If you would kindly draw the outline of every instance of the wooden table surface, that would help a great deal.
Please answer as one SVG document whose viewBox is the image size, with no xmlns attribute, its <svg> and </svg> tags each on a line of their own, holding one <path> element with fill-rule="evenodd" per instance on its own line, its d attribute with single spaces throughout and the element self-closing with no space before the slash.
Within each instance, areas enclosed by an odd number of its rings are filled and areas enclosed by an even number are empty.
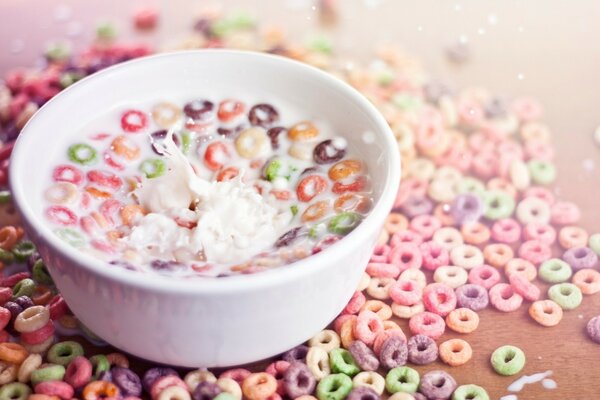
<svg viewBox="0 0 600 400">
<path fill-rule="evenodd" d="M 344 0 L 337 25 L 320 30 L 311 1 L 297 0 L 272 1 L 260 0 L 239 0 L 194 2 L 186 0 L 158 1 L 148 1 L 162 8 L 162 24 L 159 30 L 148 38 L 163 44 L 176 41 L 188 27 L 197 10 L 212 5 L 255 12 L 263 22 L 276 22 L 290 30 L 292 37 L 301 38 L 319 31 L 335 38 L 339 44 L 338 51 L 359 60 L 367 60 L 376 42 L 398 43 L 420 58 L 433 75 L 455 83 L 455 87 L 481 85 L 508 96 L 527 94 L 540 98 L 546 108 L 546 120 L 554 133 L 559 171 L 555 192 L 561 197 L 577 202 L 583 209 L 583 226 L 590 231 L 600 230 L 600 168 L 600 152 L 592 139 L 592 132 L 600 122 L 600 73 L 600 47 L 596 45 L 600 27 L 595 19 L 600 13 L 600 1 L 582 0 L 576 3 L 553 0 L 486 2 L 467 0 L 454 2 L 394 0 Z M 524 375 L 551 370 L 559 388 L 547 391 L 539 384 L 526 386 L 518 395 L 520 400 L 558 399 L 589 400 L 600 398 L 600 346 L 587 339 L 584 326 L 590 318 L 600 314 L 600 295 L 586 297 L 580 308 L 565 313 L 563 320 L 557 327 L 543 328 L 528 318 L 526 306 L 508 315 L 488 308 L 481 313 L 480 329 L 469 335 L 445 334 L 443 338 L 463 336 L 473 347 L 473 359 L 465 366 L 450 368 L 440 363 L 417 368 L 421 372 L 442 368 L 452 374 L 460 384 L 475 383 L 485 387 L 493 400 L 508 394 L 507 386 L 522 374 L 512 377 L 500 377 L 490 368 L 489 357 L 494 349 L 507 343 L 523 348 L 527 358 Z M 127 25 L 121 14 L 140 2 L 89 0 L 85 2 L 50 0 L 42 2 L 31 0 L 0 0 L 0 13 L 23 26 L 28 26 L 27 31 L 9 24 L 0 24 L 0 36 L 7 39 L 0 46 L 0 72 L 21 64 L 31 64 L 46 38 L 64 38 L 65 23 L 35 20 L 50 14 L 58 7 L 67 5 L 72 11 L 71 23 L 91 24 L 98 18 L 116 18 L 122 27 Z M 468 39 L 472 53 L 470 62 L 462 66 L 448 64 L 443 55 L 443 46 L 463 36 Z M 10 55 L 8 46 L 18 37 L 27 37 L 29 41 L 24 51 Z M 73 39 L 78 46 L 90 37 L 89 29 L 79 38 Z M 137 360 L 134 367 L 141 369 L 149 365 Z M 400 321 L 402 328 L 408 333 L 406 321 Z M 134 34 L 124 27 L 125 35 Z M 37 13 L 29 12 L 35 4 Z"/>
</svg>

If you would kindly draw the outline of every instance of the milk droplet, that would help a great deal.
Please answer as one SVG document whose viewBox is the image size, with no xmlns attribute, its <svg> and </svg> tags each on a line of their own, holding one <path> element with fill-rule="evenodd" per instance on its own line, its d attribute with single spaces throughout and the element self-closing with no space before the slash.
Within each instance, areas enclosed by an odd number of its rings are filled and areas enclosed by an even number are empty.
<svg viewBox="0 0 600 400">
<path fill-rule="evenodd" d="M 549 370 L 548 371 L 531 375 L 525 375 L 515 381 L 510 385 L 509 385 L 507 389 L 508 391 L 517 392 L 521 391 L 526 384 L 531 384 L 539 382 L 551 375 L 553 371 Z"/>
<path fill-rule="evenodd" d="M 557 382 L 551 379 L 545 379 L 542 381 L 542 385 L 545 389 L 552 390 L 557 388 Z"/>
<path fill-rule="evenodd" d="M 500 400 L 518 400 L 518 397 L 516 395 L 512 394 L 511 395 L 507 395 L 500 398 Z"/>
</svg>

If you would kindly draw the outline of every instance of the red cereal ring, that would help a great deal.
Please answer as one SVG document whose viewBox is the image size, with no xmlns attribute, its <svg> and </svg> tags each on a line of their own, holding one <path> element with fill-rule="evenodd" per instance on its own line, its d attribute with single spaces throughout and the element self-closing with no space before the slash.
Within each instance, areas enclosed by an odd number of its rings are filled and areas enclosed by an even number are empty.
<svg viewBox="0 0 600 400">
<path fill-rule="evenodd" d="M 218 172 L 216 179 L 219 182 L 227 181 L 231 180 L 235 178 L 239 175 L 239 168 L 238 168 L 234 166 L 230 166 L 222 169 Z"/>
<path fill-rule="evenodd" d="M 221 102 L 218 107 L 217 116 L 219 120 L 224 122 L 228 122 L 243 114 L 246 108 L 243 102 L 231 99 L 226 99 Z"/>
<path fill-rule="evenodd" d="M 340 181 L 335 182 L 332 188 L 332 192 L 336 194 L 343 194 L 349 192 L 359 192 L 364 190 L 366 186 L 367 182 L 366 177 L 361 175 L 356 177 L 352 183 L 345 184 Z"/>
<path fill-rule="evenodd" d="M 433 283 L 426 286 L 423 290 L 422 300 L 426 309 L 431 312 L 444 317 L 449 313 L 456 308 L 457 300 L 454 290 L 448 285 L 441 283 Z"/>
<path fill-rule="evenodd" d="M 137 110 L 129 110 L 122 114 L 121 121 L 121 126 L 123 130 L 129 133 L 137 133 L 139 132 L 148 126 L 148 118 L 144 112 Z"/>
<path fill-rule="evenodd" d="M 122 186 L 123 182 L 121 178 L 111 172 L 96 170 L 90 170 L 86 175 L 89 182 L 102 187 L 111 189 L 116 191 Z"/>
<path fill-rule="evenodd" d="M 0 330 L 2 330 L 7 326 L 10 321 L 12 317 L 12 316 L 11 312 L 7 309 L 3 307 L 1 308 L 0 309 Z"/>
<path fill-rule="evenodd" d="M 54 181 L 59 182 L 68 182 L 77 185 L 81 184 L 83 180 L 83 173 L 77 168 L 73 166 L 69 165 L 60 165 L 54 168 L 53 177 Z"/>
<path fill-rule="evenodd" d="M 66 369 L 64 377 L 64 381 L 68 383 L 73 387 L 77 389 L 86 385 L 90 381 L 93 371 L 93 367 L 91 363 L 88 359 L 83 356 L 78 356 L 71 361 Z"/>
<path fill-rule="evenodd" d="M 411 317 L 409 321 L 409 328 L 413 335 L 422 334 L 436 340 L 441 337 L 445 330 L 445 321 L 440 315 L 425 311 Z"/>
<path fill-rule="evenodd" d="M 66 314 L 69 310 L 68 306 L 61 295 L 59 294 L 53 298 L 47 306 L 49 308 L 50 316 L 50 320 L 56 320 Z"/>
<path fill-rule="evenodd" d="M 75 225 L 77 222 L 77 215 L 73 211 L 68 208 L 64 206 L 50 206 L 46 211 L 46 217 L 52 222 L 60 225 L 67 226 Z"/>
<path fill-rule="evenodd" d="M 220 141 L 216 141 L 211 143 L 207 146 L 205 151 L 203 160 L 206 167 L 213 171 L 216 171 L 222 168 L 227 161 L 231 158 L 231 153 L 229 147 L 225 143 Z"/>
<path fill-rule="evenodd" d="M 49 320 L 43 327 L 36 330 L 32 332 L 22 332 L 20 335 L 20 339 L 23 343 L 31 345 L 39 344 L 46 340 L 54 334 L 55 329 L 53 321 Z"/>
<path fill-rule="evenodd" d="M 365 213 L 369 211 L 372 206 L 372 202 L 369 197 L 360 194 L 354 193 L 345 193 L 340 196 L 335 200 L 334 205 L 334 210 L 337 212 L 352 211 L 356 211 L 360 213 Z"/>
<path fill-rule="evenodd" d="M 102 156 L 105 163 L 110 167 L 120 171 L 124 169 L 125 167 L 124 165 L 119 163 L 113 158 L 113 154 L 109 151 L 105 151 Z"/>
<path fill-rule="evenodd" d="M 298 185 L 296 191 L 297 196 L 300 201 L 304 202 L 308 202 L 321 193 L 327 189 L 327 180 L 319 175 L 311 175 L 302 179 Z"/>
</svg>

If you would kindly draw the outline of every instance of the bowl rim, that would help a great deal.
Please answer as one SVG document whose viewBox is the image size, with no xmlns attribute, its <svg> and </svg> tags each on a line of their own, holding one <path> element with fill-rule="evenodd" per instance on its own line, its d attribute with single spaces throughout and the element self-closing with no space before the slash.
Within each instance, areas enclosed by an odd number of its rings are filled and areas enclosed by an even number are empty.
<svg viewBox="0 0 600 400">
<path fill-rule="evenodd" d="M 339 260 L 349 246 L 361 246 L 375 220 L 383 220 L 392 207 L 400 180 L 400 158 L 394 136 L 386 120 L 373 104 L 357 90 L 345 82 L 331 74 L 304 63 L 281 56 L 252 51 L 221 49 L 203 49 L 168 52 L 143 57 L 117 64 L 90 75 L 70 86 L 48 101 L 27 123 L 16 140 L 12 153 L 9 175 L 9 183 L 13 199 L 13 203 L 26 223 L 51 250 L 58 253 L 72 264 L 100 277 L 133 287 L 158 292 L 174 292 L 187 294 L 237 292 L 263 289 L 296 281 L 315 273 L 327 266 L 328 260 Z M 376 127 L 378 140 L 384 141 L 383 145 L 390 153 L 387 165 L 387 176 L 382 193 L 370 212 L 359 226 L 337 243 L 318 253 L 301 260 L 258 273 L 245 275 L 241 274 L 223 278 L 171 278 L 158 274 L 136 272 L 117 267 L 113 268 L 107 267 L 106 262 L 85 254 L 58 238 L 47 225 L 36 216 L 26 199 L 22 182 L 19 181 L 19 175 L 26 166 L 28 144 L 36 137 L 28 129 L 44 112 L 48 105 L 57 102 L 74 91 L 84 90 L 89 83 L 111 75 L 118 74 L 121 70 L 153 62 L 158 59 L 202 56 L 209 57 L 231 55 L 236 57 L 261 58 L 286 68 L 294 68 L 308 76 L 322 81 L 350 99 L 369 115 Z"/>
</svg>

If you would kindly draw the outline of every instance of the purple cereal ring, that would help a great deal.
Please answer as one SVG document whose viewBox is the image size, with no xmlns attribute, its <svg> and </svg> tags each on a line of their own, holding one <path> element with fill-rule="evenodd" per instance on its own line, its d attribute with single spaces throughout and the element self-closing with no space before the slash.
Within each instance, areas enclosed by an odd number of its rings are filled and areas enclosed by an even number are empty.
<svg viewBox="0 0 600 400">
<path fill-rule="evenodd" d="M 483 287 L 487 290 L 499 283 L 501 278 L 500 274 L 497 269 L 487 265 L 476 267 L 469 271 L 468 281 L 473 284 L 479 285 Z"/>
<path fill-rule="evenodd" d="M 301 362 L 292 362 L 284 373 L 283 378 L 283 387 L 286 394 L 291 398 L 296 398 L 305 395 L 311 394 L 315 388 L 316 384 L 316 380 L 308 366 Z"/>
<path fill-rule="evenodd" d="M 493 287 L 489 291 L 489 299 L 491 304 L 498 310 L 504 312 L 509 312 L 517 310 L 521 306 L 523 299 L 523 297 L 514 291 L 510 284 L 503 283 L 499 283 Z"/>
<path fill-rule="evenodd" d="M 193 400 L 211 400 L 218 395 L 223 391 L 220 386 L 213 382 L 205 381 L 199 383 L 194 390 L 191 396 Z"/>
<path fill-rule="evenodd" d="M 589 321 L 587 325 L 587 333 L 591 340 L 599 344 L 600 344 L 600 316 L 596 316 Z"/>
<path fill-rule="evenodd" d="M 457 288 L 455 291 L 457 302 L 458 307 L 463 308 L 468 308 L 474 311 L 478 311 L 486 308 L 489 302 L 488 293 L 486 289 L 482 286 L 474 284 L 466 284 Z"/>
<path fill-rule="evenodd" d="M 160 378 L 166 376 L 174 375 L 175 376 L 179 376 L 176 370 L 172 368 L 166 367 L 157 367 L 147 370 L 145 373 L 142 380 L 142 387 L 146 392 L 150 393 L 151 388 L 155 381 Z"/>
<path fill-rule="evenodd" d="M 364 386 L 358 386 L 351 391 L 346 398 L 348 400 L 379 400 L 380 397 L 372 388 Z"/>
<path fill-rule="evenodd" d="M 444 400 L 449 399 L 456 388 L 457 384 L 454 378 L 446 372 L 442 370 L 435 370 L 427 373 L 422 376 L 420 384 L 420 392 L 429 399 L 437 399 Z"/>
<path fill-rule="evenodd" d="M 383 344 L 380 351 L 379 359 L 382 366 L 389 370 L 406 364 L 408 353 L 407 342 L 398 336 L 390 336 Z"/>
<path fill-rule="evenodd" d="M 422 365 L 431 363 L 438 359 L 438 347 L 435 341 L 426 335 L 418 334 L 411 337 L 408 341 L 407 348 L 408 346 L 408 361 L 414 364 Z"/>
<path fill-rule="evenodd" d="M 422 264 L 422 257 L 418 246 L 414 244 L 404 243 L 400 243 L 399 245 L 393 246 L 389 256 L 389 262 L 397 266 L 401 272 L 410 268 L 420 268 Z"/>
<path fill-rule="evenodd" d="M 139 377 L 135 372 L 128 368 L 118 367 L 114 367 L 111 369 L 112 377 L 112 382 L 118 386 L 120 390 L 120 393 L 124 396 L 134 396 L 139 397 L 142 392 L 142 385 L 141 381 Z"/>
<path fill-rule="evenodd" d="M 292 363 L 297 361 L 305 363 L 307 354 L 309 349 L 309 347 L 305 345 L 299 345 L 284 353 L 281 355 L 282 360 Z"/>
<path fill-rule="evenodd" d="M 460 226 L 466 223 L 475 222 L 481 218 L 484 212 L 484 205 L 481 199 L 477 196 L 471 193 L 457 195 L 450 207 L 450 214 L 457 225 Z"/>
<path fill-rule="evenodd" d="M 379 367 L 379 361 L 374 353 L 366 344 L 359 340 L 357 340 L 352 342 L 348 348 L 352 356 L 359 367 L 364 371 L 376 371 Z"/>
<path fill-rule="evenodd" d="M 575 247 L 567 250 L 563 255 L 563 260 L 569 264 L 574 271 L 577 271 L 581 269 L 587 268 L 591 269 L 595 267 L 598 261 L 598 257 L 596 253 L 587 247 Z"/>
<path fill-rule="evenodd" d="M 428 198 L 419 196 L 411 195 L 401 204 L 400 210 L 407 218 L 411 219 L 420 215 L 431 214 L 433 210 L 434 206 L 433 202 Z"/>
<path fill-rule="evenodd" d="M 438 243 L 433 241 L 428 241 L 419 245 L 419 249 L 421 253 L 422 257 L 422 263 L 423 267 L 429 270 L 434 271 L 441 266 L 449 265 L 450 259 L 449 253 L 447 249 Z"/>
</svg>

